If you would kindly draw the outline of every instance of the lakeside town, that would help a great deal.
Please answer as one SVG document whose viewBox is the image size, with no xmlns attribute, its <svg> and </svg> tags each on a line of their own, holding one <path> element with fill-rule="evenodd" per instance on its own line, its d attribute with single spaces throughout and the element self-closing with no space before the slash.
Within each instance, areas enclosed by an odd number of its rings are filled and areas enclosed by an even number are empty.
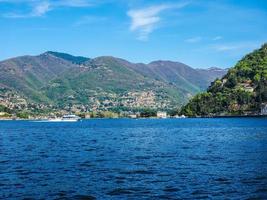
<svg viewBox="0 0 267 200">
<path fill-rule="evenodd" d="M 168 109 L 166 104 L 160 104 L 154 99 L 156 98 L 153 92 L 128 92 L 127 94 L 123 95 L 119 102 L 116 97 L 103 99 L 100 102 L 96 97 L 92 97 L 88 100 L 93 104 L 81 105 L 66 105 L 63 107 L 59 107 L 51 104 L 37 103 L 32 103 L 17 93 L 8 91 L 0 93 L 0 120 L 15 120 L 26 119 L 33 120 L 50 119 L 65 116 L 63 115 L 74 114 L 84 119 L 97 118 L 130 118 L 134 119 L 139 118 L 185 118 L 186 116 L 180 113 L 178 109 Z M 260 113 L 247 113 L 243 116 L 267 116 L 267 103 L 262 103 Z M 219 116 L 209 116 L 212 117 L 228 117 L 225 115 L 221 115 Z"/>
<path fill-rule="evenodd" d="M 33 103 L 28 102 L 26 98 L 24 98 L 17 93 L 12 92 L 8 91 L 0 94 L 0 120 L 14 120 L 27 119 L 32 120 L 49 119 L 63 116 L 69 114 L 74 114 L 84 119 L 97 118 L 130 118 L 134 119 L 139 118 L 185 118 L 186 116 L 180 113 L 178 109 L 172 110 L 166 108 L 163 104 L 163 109 L 158 109 L 159 106 L 155 100 L 154 92 L 129 93 L 123 97 L 123 101 L 121 101 L 120 108 L 118 102 L 106 99 L 103 101 L 99 101 L 96 99 L 91 99 L 94 104 L 88 105 L 68 105 L 61 108 L 51 104 Z M 260 113 L 248 113 L 243 116 L 267 116 L 267 103 L 263 103 L 261 107 Z M 219 116 L 209 116 L 212 117 L 224 117 L 224 115 Z M 129 108 L 124 110 L 121 108 Z"/>
<path fill-rule="evenodd" d="M 4 93 L 0 94 L 0 119 L 10 120 L 27 119 L 33 120 L 34 119 L 48 119 L 62 116 L 70 113 L 75 114 L 80 117 L 85 119 L 94 118 L 167 118 L 172 117 L 176 118 L 185 117 L 184 115 L 179 116 L 177 111 L 173 111 L 169 109 L 166 109 L 166 104 L 160 104 L 154 99 L 156 98 L 153 92 L 128 92 L 127 94 L 123 95 L 120 101 L 116 101 L 114 96 L 113 99 L 105 99 L 101 101 L 94 97 L 90 97 L 89 101 L 94 103 L 89 105 L 67 105 L 61 108 L 57 106 L 51 104 L 37 103 L 33 103 L 26 101 L 28 100 L 17 93 L 8 91 Z M 158 107 L 162 107 L 162 110 L 158 109 Z"/>
</svg>

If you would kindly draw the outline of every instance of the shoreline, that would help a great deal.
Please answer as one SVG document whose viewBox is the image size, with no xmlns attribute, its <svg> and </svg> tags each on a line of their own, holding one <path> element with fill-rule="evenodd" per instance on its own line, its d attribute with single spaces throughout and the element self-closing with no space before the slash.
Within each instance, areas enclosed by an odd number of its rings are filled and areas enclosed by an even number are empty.
<svg viewBox="0 0 267 200">
<path fill-rule="evenodd" d="M 162 118 L 150 117 L 152 118 L 129 118 L 125 117 L 117 118 L 85 118 L 81 119 L 81 121 L 85 120 L 89 120 L 91 119 L 96 120 L 103 119 L 129 119 L 133 120 L 144 119 L 187 119 L 185 118 L 192 119 L 199 119 L 204 118 L 202 119 L 213 118 L 267 118 L 267 115 L 231 115 L 227 116 L 197 116 L 193 117 L 179 118 L 172 117 Z M 0 121 L 44 121 L 48 119 L 42 119 L 38 118 L 34 119 L 23 119 L 17 118 L 19 119 L 14 119 L 0 118 Z"/>
<path fill-rule="evenodd" d="M 187 117 L 190 118 L 266 118 L 267 116 L 267 115 L 228 115 L 224 116 L 201 116 L 197 117 L 199 116 L 193 117 Z"/>
</svg>

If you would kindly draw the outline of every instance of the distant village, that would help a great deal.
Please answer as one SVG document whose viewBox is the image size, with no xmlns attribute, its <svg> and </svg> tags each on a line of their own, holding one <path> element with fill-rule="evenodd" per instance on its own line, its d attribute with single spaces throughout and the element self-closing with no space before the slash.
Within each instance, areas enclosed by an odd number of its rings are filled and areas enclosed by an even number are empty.
<svg viewBox="0 0 267 200">
<path fill-rule="evenodd" d="M 154 93 L 150 91 L 138 92 L 129 92 L 119 97 L 119 98 L 113 95 L 107 94 L 107 98 L 102 98 L 101 102 L 97 97 L 90 97 L 88 101 L 91 104 L 83 105 L 78 105 L 74 104 L 70 105 L 66 105 L 61 108 L 51 104 L 33 103 L 28 102 L 26 98 L 24 98 L 18 94 L 8 91 L 0 94 L 0 105 L 1 105 L 8 109 L 8 110 L 0 112 L 0 118 L 3 119 L 47 119 L 51 117 L 60 116 L 71 113 L 76 114 L 84 118 L 117 118 L 121 117 L 136 118 L 144 118 L 151 117 L 156 118 L 181 117 L 177 115 L 172 115 L 167 112 L 167 106 L 169 102 L 165 101 L 161 102 L 156 101 L 156 97 Z M 128 109 L 116 110 L 117 107 L 122 108 L 126 108 Z M 75 98 L 70 96 L 69 98 Z"/>
<path fill-rule="evenodd" d="M 155 95 L 152 91 L 134 92 L 128 92 L 118 97 L 118 96 L 109 93 L 100 95 L 106 98 L 98 98 L 97 96 L 93 96 L 88 99 L 89 103 L 85 105 L 75 104 L 65 105 L 62 107 L 50 104 L 34 103 L 28 102 L 27 99 L 14 92 L 6 91 L 8 92 L 0 93 L 0 109 L 2 105 L 8 110 L 0 110 L 0 119 L 48 119 L 52 117 L 57 117 L 69 114 L 76 114 L 83 118 L 121 118 L 125 117 L 130 118 L 183 118 L 186 116 L 180 116 L 177 108 L 172 110 L 168 108 L 169 102 L 165 101 L 157 101 Z M 267 103 L 263 103 L 261 107 L 260 115 L 267 115 Z M 246 85 L 248 91 L 253 89 Z M 70 95 L 69 99 L 74 99 L 76 98 Z"/>
</svg>

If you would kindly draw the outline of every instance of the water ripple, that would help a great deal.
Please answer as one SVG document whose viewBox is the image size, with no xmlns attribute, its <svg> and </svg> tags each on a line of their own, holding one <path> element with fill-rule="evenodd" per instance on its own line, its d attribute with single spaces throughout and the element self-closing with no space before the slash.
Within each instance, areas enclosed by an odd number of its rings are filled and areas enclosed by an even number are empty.
<svg viewBox="0 0 267 200">
<path fill-rule="evenodd" d="M 91 200 L 100 199 L 135 199 L 139 200 L 158 199 L 267 199 L 267 118 L 222 119 L 180 119 L 150 120 L 129 120 L 125 119 L 111 120 L 87 120 L 76 123 L 35 123 L 27 121 L 0 121 L 0 199 L 85 199 Z"/>
</svg>

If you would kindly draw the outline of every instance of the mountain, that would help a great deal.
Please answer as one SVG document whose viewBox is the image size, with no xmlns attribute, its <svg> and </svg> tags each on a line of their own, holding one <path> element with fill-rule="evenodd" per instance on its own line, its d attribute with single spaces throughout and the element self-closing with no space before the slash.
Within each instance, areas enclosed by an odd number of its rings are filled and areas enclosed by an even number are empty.
<svg viewBox="0 0 267 200">
<path fill-rule="evenodd" d="M 5 93 L 3 99 L 14 95 L 26 102 L 36 104 L 50 105 L 63 108 L 70 107 L 77 107 L 77 109 L 98 109 L 107 110 L 115 108 L 130 108 L 147 107 L 157 109 L 167 109 L 179 107 L 188 101 L 189 97 L 207 88 L 211 80 L 221 76 L 227 71 L 218 69 L 210 69 L 204 70 L 194 69 L 184 64 L 178 62 L 164 61 L 155 61 L 148 64 L 136 63 L 132 63 L 122 59 L 109 56 L 103 56 L 92 59 L 63 53 L 49 51 L 37 56 L 23 56 L 10 59 L 0 62 L 0 92 Z"/>
<path fill-rule="evenodd" d="M 177 91 L 176 88 L 163 82 L 143 76 L 142 74 L 138 73 L 130 68 L 131 63 L 124 60 L 112 57 L 103 56 L 96 58 L 82 64 L 82 66 L 67 71 L 57 78 L 50 82 L 50 83 L 44 90 L 49 99 L 55 99 L 56 104 L 87 104 L 89 103 L 90 107 L 99 107 L 102 109 L 118 107 L 122 106 L 125 107 L 144 107 L 148 105 L 155 108 L 181 105 L 186 99 L 186 94 L 180 91 Z"/>
<path fill-rule="evenodd" d="M 70 62 L 55 56 L 49 53 L 45 53 L 38 56 L 23 56 L 7 60 L 0 62 L 0 86 L 7 88 L 17 91 L 27 97 L 33 101 L 49 101 L 47 98 L 40 90 L 44 86 L 49 83 L 49 81 L 55 78 L 60 74 L 69 69 L 77 67 Z"/>
<path fill-rule="evenodd" d="M 215 79 L 216 78 L 220 78 L 222 77 L 227 73 L 228 69 L 223 69 L 216 67 L 210 67 L 212 68 L 202 69 L 196 69 L 200 74 L 201 77 L 205 77 L 203 81 L 203 83 L 205 83 L 205 85 L 203 85 L 201 89 L 202 89 L 206 90 Z"/>
<path fill-rule="evenodd" d="M 52 55 L 56 57 L 64 59 L 64 60 L 72 62 L 74 64 L 81 64 L 85 62 L 90 60 L 90 58 L 88 58 L 81 56 L 74 56 L 66 53 L 62 53 L 58 52 L 49 51 L 45 53 L 51 55 Z"/>
<path fill-rule="evenodd" d="M 145 76 L 153 78 L 175 86 L 180 90 L 184 90 L 192 94 L 205 90 L 215 78 L 222 77 L 228 71 L 224 69 L 215 68 L 205 69 L 194 69 L 184 64 L 179 62 L 165 61 L 160 60 L 158 61 L 153 61 L 147 65 L 141 64 L 137 64 L 130 67 Z"/>
<path fill-rule="evenodd" d="M 220 79 L 215 80 L 206 92 L 196 95 L 187 105 L 183 107 L 181 113 L 190 116 L 203 116 L 226 115 L 258 114 L 259 114 L 261 106 L 267 104 L 267 44 L 265 44 L 260 48 L 247 55 L 237 63 L 234 67 L 229 70 L 227 74 Z"/>
</svg>

